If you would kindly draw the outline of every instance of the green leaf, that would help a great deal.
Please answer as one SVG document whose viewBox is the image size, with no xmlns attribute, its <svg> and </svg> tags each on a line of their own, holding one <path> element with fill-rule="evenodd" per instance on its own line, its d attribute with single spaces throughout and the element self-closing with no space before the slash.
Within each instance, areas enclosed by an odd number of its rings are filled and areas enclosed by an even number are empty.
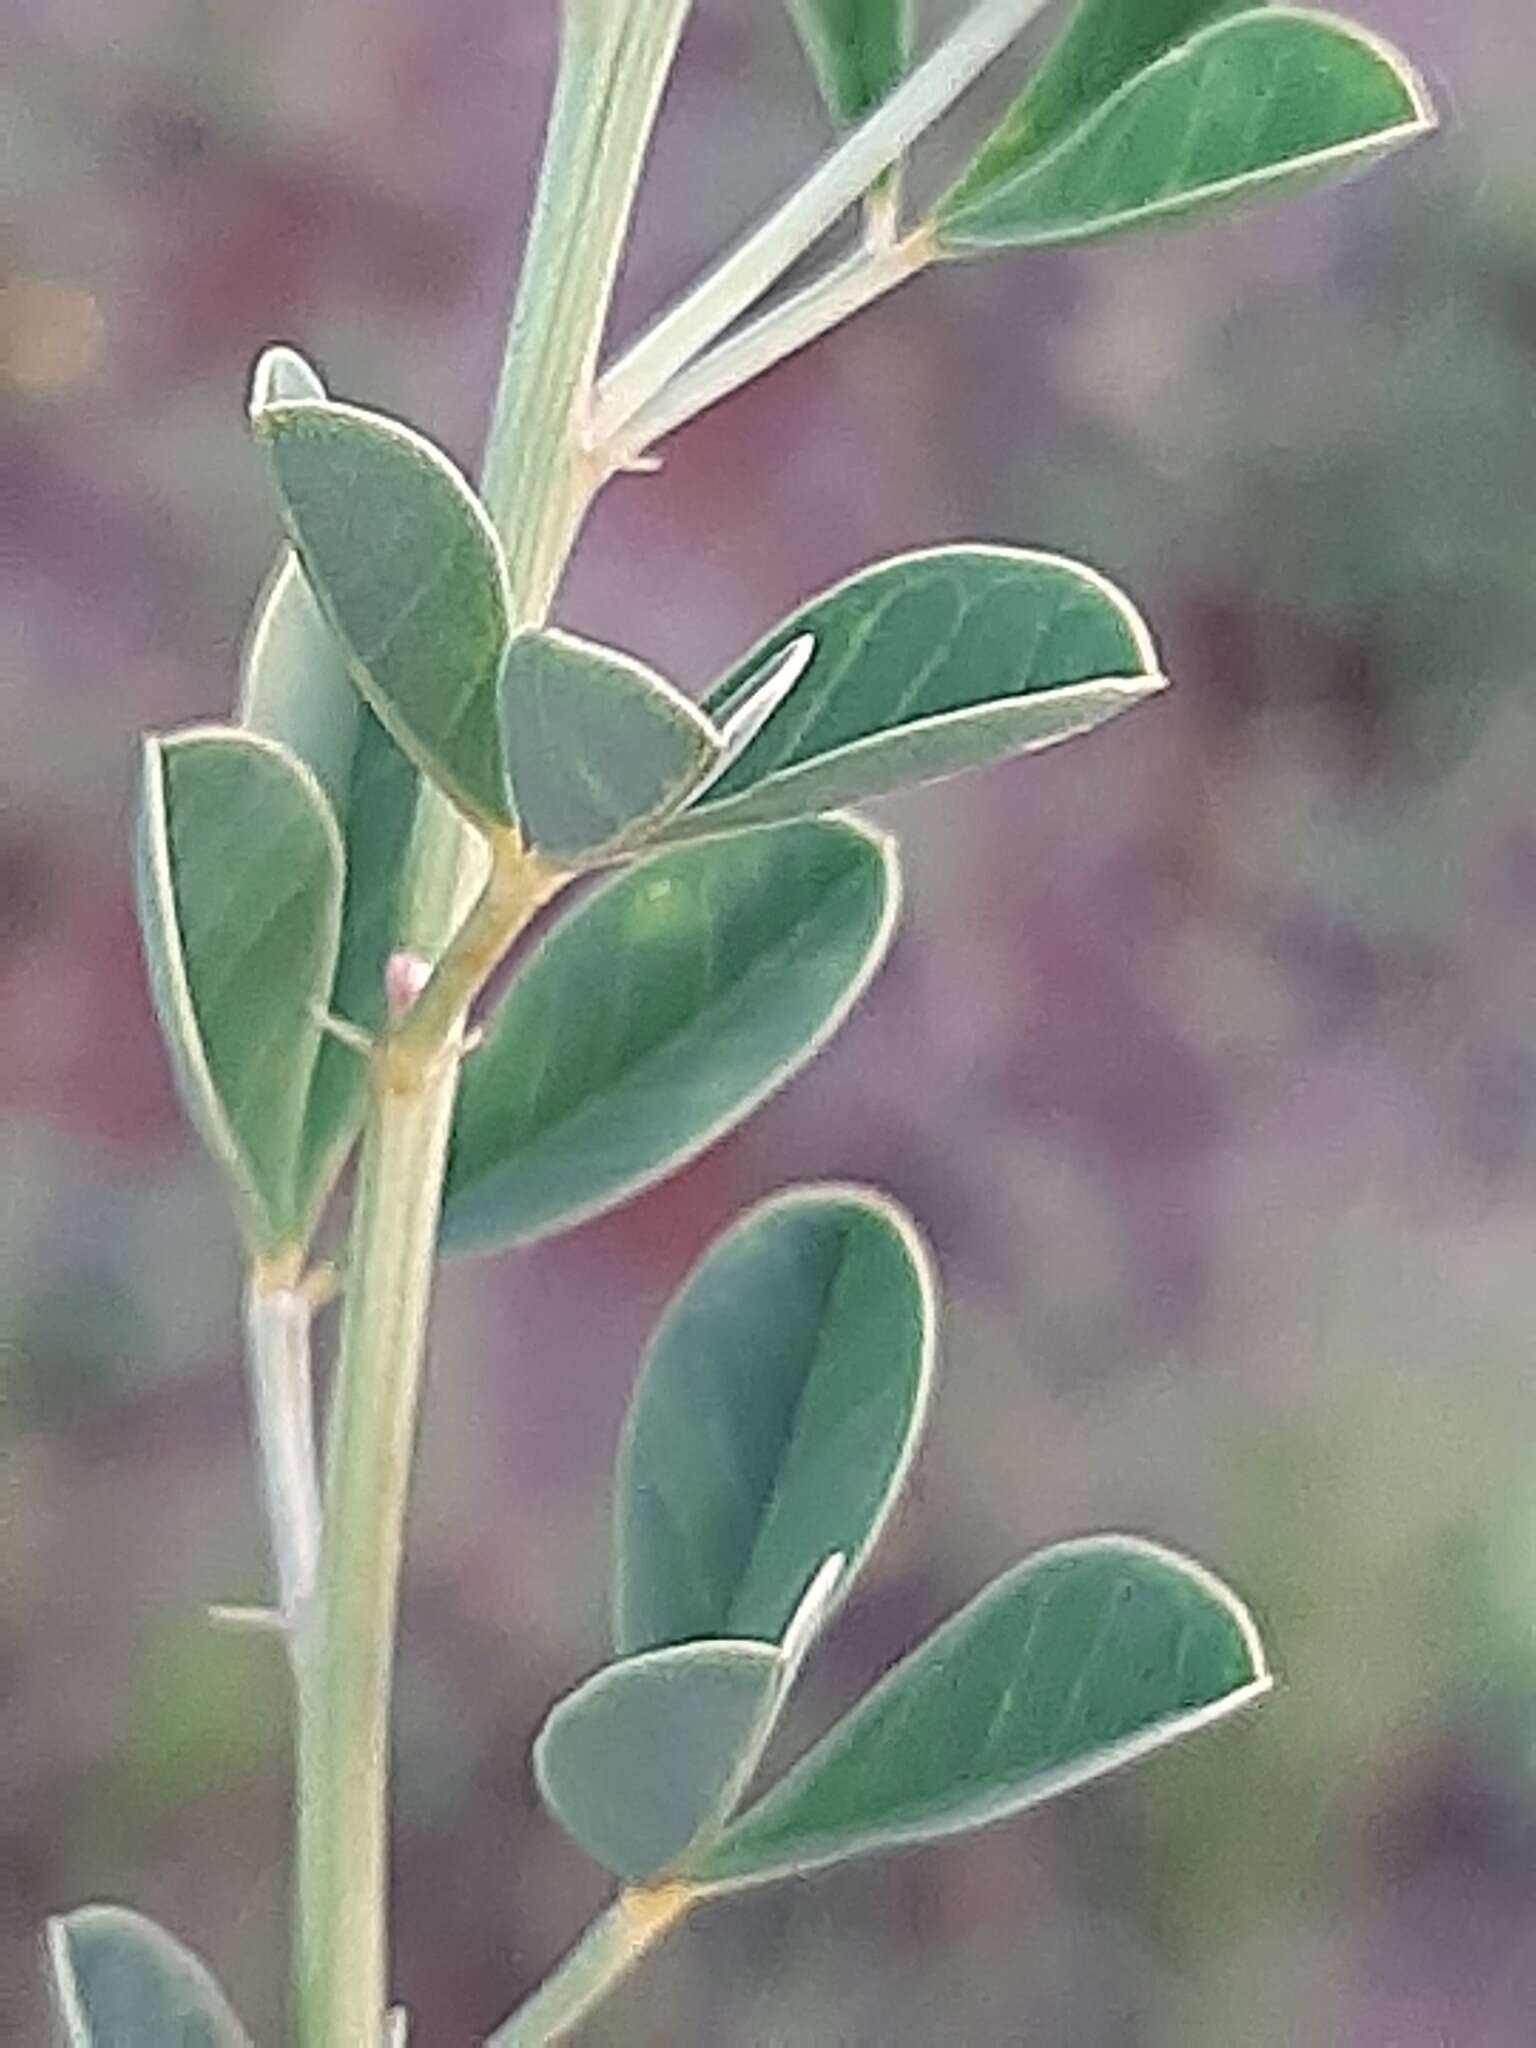
<svg viewBox="0 0 1536 2048">
<path fill-rule="evenodd" d="M 256 1253 L 302 1238 L 307 1221 L 298 1172 L 305 1108 L 321 1040 L 317 1013 L 330 992 L 339 939 L 344 857 L 335 821 L 313 772 L 273 742 L 226 728 L 204 727 L 146 742 L 138 869 L 140 919 L 156 1005 L 188 1112 L 231 1182 L 245 1235 Z"/>
<path fill-rule="evenodd" d="M 811 61 L 822 94 L 836 121 L 849 126 L 873 111 L 903 77 L 911 60 L 913 0 L 789 0 L 789 9 Z"/>
<path fill-rule="evenodd" d="M 1252 0 L 1080 0 L 1070 23 L 1046 54 L 1025 89 L 943 203 L 945 210 L 960 210 L 1016 174 L 1077 125 L 1128 80 L 1210 21 L 1252 8 Z"/>
<path fill-rule="evenodd" d="M 813 1187 L 778 1196 L 749 1214 L 709 1249 L 668 1309 L 651 1345 L 620 1445 L 615 1488 L 613 1605 L 616 1646 L 625 1653 L 706 1636 L 780 1640 L 828 1553 L 843 1554 L 837 1592 L 845 1595 L 889 1514 L 908 1470 L 925 1417 L 932 1375 L 935 1300 L 928 1258 L 908 1219 L 883 1198 L 858 1190 Z"/>
<path fill-rule="evenodd" d="M 781 1780 L 687 1865 L 691 1880 L 725 1888 L 990 1824 L 1108 1772 L 1261 1697 L 1272 1684 L 1253 1622 L 1232 1595 L 1198 1565 L 1134 1538 L 1105 1537 L 1056 1545 L 1001 1577 L 894 1669 Z"/>
<path fill-rule="evenodd" d="M 70 2048 L 249 2048 L 248 2038 L 204 1963 L 152 1921 L 118 1905 L 91 1905 L 48 1921 L 48 1944 L 62 2029 Z"/>
<path fill-rule="evenodd" d="M 935 210 L 940 247 L 949 254 L 1075 240 L 1125 229 L 1357 167 L 1431 129 L 1436 121 L 1427 93 L 1403 57 L 1366 32 L 1323 15 L 1277 7 L 1254 9 L 1216 21 L 1136 74 L 1042 155 L 1026 128 L 1018 158 L 999 139 Z"/>
<path fill-rule="evenodd" d="M 465 813 L 482 824 L 511 824 L 497 719 L 496 686 L 510 630 L 506 572 L 498 540 L 476 496 L 448 458 L 424 438 L 393 420 L 330 400 L 271 401 L 253 410 L 252 427 L 270 454 L 287 528 L 323 612 L 342 644 L 354 683 L 400 747 Z"/>
<path fill-rule="evenodd" d="M 1163 686 L 1149 632 L 1127 600 L 1095 572 L 1056 556 L 1000 547 L 942 547 L 893 559 L 838 584 L 788 619 L 707 696 L 704 709 L 712 715 L 737 701 L 745 681 L 804 635 L 814 639 L 814 651 L 798 683 L 736 760 L 661 836 L 669 840 L 711 835 L 822 811 L 1050 744 L 1097 724 Z"/>
<path fill-rule="evenodd" d="M 560 922 L 533 952 L 491 1018 L 482 1047 L 466 1062 L 450 1147 L 443 1228 L 448 1250 L 482 1249 L 544 1235 L 611 1206 L 705 1149 L 808 1061 L 842 1021 L 884 957 L 896 918 L 897 873 L 890 843 L 853 821 L 830 820 L 648 858 L 596 891 Z"/>
<path fill-rule="evenodd" d="M 341 828 L 346 857 L 339 955 L 327 1002 L 337 1017 L 373 1033 L 386 1023 L 385 965 L 400 942 L 402 875 L 409 852 L 419 783 L 416 772 L 353 687 L 335 636 L 327 625 L 292 553 L 284 557 L 260 606 L 246 656 L 240 723 L 284 745 L 314 770 Z M 322 1041 L 309 1092 L 297 1176 L 298 1205 L 312 1216 L 331 1186 L 361 1119 L 366 1089 L 365 1068 L 356 1051 L 328 1036 Z"/>
<path fill-rule="evenodd" d="M 359 722 L 367 710 L 350 679 L 341 646 L 327 624 L 292 551 L 285 551 L 258 601 L 243 658 L 239 724 L 286 747 L 312 769 L 339 820 L 345 815 Z"/>
<path fill-rule="evenodd" d="M 508 652 L 500 686 L 501 733 L 515 807 L 526 844 L 555 859 L 573 861 L 633 843 L 695 790 L 722 753 L 721 737 L 698 708 L 664 679 L 638 661 L 563 633 L 545 630 L 518 635 Z"/>
<path fill-rule="evenodd" d="M 544 1801 L 569 1834 L 596 1860 L 625 1880 L 645 1879 L 673 1864 L 734 1806 L 759 1755 L 779 1701 L 782 1657 L 775 1645 L 735 1640 L 673 1646 L 608 1665 L 557 1705 L 547 1719 L 533 1749 L 535 1773 Z"/>
</svg>

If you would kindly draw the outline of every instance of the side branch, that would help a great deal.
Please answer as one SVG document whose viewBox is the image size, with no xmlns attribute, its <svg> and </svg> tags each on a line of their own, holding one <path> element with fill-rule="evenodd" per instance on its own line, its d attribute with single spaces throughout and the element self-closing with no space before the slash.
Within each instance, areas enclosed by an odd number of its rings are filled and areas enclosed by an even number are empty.
<svg viewBox="0 0 1536 2048">
<path fill-rule="evenodd" d="M 638 411 L 610 443 L 594 451 L 606 475 L 633 465 L 658 441 L 823 336 L 922 271 L 934 260 L 935 250 L 931 228 L 925 224 L 895 242 L 870 241 L 810 285 L 773 307 L 682 371 L 657 397 Z"/>
<path fill-rule="evenodd" d="M 608 443 L 686 367 L 723 335 L 890 169 L 1048 4 L 1048 0 L 980 0 L 967 18 L 743 241 L 650 328 L 601 380 L 591 437 L 598 444 Z"/>
</svg>

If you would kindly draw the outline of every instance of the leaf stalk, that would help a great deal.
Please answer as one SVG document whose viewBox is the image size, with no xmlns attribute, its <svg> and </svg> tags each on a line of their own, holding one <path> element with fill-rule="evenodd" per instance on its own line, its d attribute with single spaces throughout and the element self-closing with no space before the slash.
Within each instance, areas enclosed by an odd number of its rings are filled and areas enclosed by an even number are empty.
<svg viewBox="0 0 1536 2048">
<path fill-rule="evenodd" d="M 680 1919 L 701 1895 L 695 1887 L 676 1881 L 626 1889 L 589 1927 L 579 1941 L 539 1990 L 487 2039 L 486 2048 L 539 2048 L 565 2039 Z"/>
<path fill-rule="evenodd" d="M 897 240 L 871 239 L 806 287 L 768 310 L 686 368 L 629 420 L 612 443 L 599 451 L 606 470 L 629 468 L 658 441 L 835 328 L 928 267 L 938 253 L 931 224 L 925 222 Z"/>
<path fill-rule="evenodd" d="M 742 316 L 883 177 L 1045 7 L 1050 0 L 978 0 L 978 4 L 907 78 L 810 173 L 808 177 L 727 256 L 651 326 L 602 379 L 591 429 L 594 445 L 606 445 L 684 369 L 714 343 Z"/>
</svg>

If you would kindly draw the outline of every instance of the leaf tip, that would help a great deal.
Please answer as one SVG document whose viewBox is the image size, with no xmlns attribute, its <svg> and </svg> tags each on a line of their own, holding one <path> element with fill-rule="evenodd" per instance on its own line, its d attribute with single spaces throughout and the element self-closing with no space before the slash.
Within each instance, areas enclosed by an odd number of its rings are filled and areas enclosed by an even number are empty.
<svg viewBox="0 0 1536 2048">
<path fill-rule="evenodd" d="M 323 401 L 327 396 L 326 388 L 317 371 L 297 350 L 287 344 L 271 344 L 261 352 L 252 370 L 247 403 L 247 414 L 252 427 L 256 426 L 261 415 L 277 404 L 295 401 Z"/>
<path fill-rule="evenodd" d="M 1197 1559 L 1173 1547 L 1139 1535 L 1110 1533 L 1073 1540 L 1056 1548 L 1082 1553 L 1108 1549 L 1130 1552 L 1191 1582 L 1207 1600 L 1224 1612 L 1241 1647 L 1248 1674 L 1241 1684 L 1212 1703 L 1207 1711 L 1214 1716 L 1261 1697 L 1273 1689 L 1275 1681 L 1262 1635 L 1252 1611 L 1227 1582 Z"/>
</svg>

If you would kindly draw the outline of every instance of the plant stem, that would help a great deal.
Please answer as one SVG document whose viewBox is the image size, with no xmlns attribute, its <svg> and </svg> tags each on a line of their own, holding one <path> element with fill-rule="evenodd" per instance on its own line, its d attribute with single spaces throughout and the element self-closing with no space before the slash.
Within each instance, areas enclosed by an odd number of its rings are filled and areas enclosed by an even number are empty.
<svg viewBox="0 0 1536 2048">
<path fill-rule="evenodd" d="M 308 2048 L 377 2048 L 386 2008 L 387 1771 L 391 1669 L 404 1510 L 413 1450 L 421 1352 L 430 1287 L 431 1253 L 454 1090 L 441 1081 L 410 1093 L 376 1087 L 359 1169 L 353 1259 L 330 1433 L 320 1597 L 298 1631 L 299 1725 L 298 1977 L 300 2037 Z"/>
<path fill-rule="evenodd" d="M 379 2048 L 385 2026 L 389 1712 L 401 1553 L 447 1142 L 468 1007 L 524 923 L 566 877 L 505 840 L 496 844 L 477 904 L 446 949 L 484 850 L 441 798 L 427 791 L 420 811 L 407 894 L 407 942 L 440 962 L 420 1000 L 383 1039 L 371 1064 L 370 1104 L 360 1163 L 337 1384 L 330 1424 L 319 1588 L 296 1636 L 299 1712 L 297 1965 L 299 2034 L 305 2048 Z M 644 152 L 691 0 L 566 0 L 562 59 L 541 184 L 485 465 L 486 486 L 508 553 L 516 617 L 525 625 L 542 620 L 596 482 L 579 431 Z"/>
<path fill-rule="evenodd" d="M 896 242 L 869 242 L 808 286 L 783 301 L 696 360 L 628 421 L 613 442 L 599 451 L 609 469 L 624 468 L 662 438 L 867 307 L 930 264 L 934 254 L 931 230 L 925 225 Z"/>
<path fill-rule="evenodd" d="M 432 1080 L 434 1067 L 457 1061 L 457 1040 L 470 1007 L 516 937 L 536 913 L 571 879 L 571 873 L 534 853 L 524 853 L 514 833 L 494 844 L 489 870 L 479 895 L 417 1001 L 379 1045 L 378 1056 L 389 1085 L 397 1092 L 417 1092 Z"/>
<path fill-rule="evenodd" d="M 245 1302 L 246 1342 L 255 1441 L 261 1469 L 279 1608 L 293 1640 L 293 1632 L 314 1591 L 321 1541 L 321 1509 L 314 1423 L 310 1336 L 313 1307 L 297 1285 L 297 1259 L 276 1264 L 265 1260 L 252 1271 Z"/>
<path fill-rule="evenodd" d="M 537 2048 L 562 2040 L 616 1985 L 687 1910 L 698 1894 L 685 1884 L 675 1883 L 625 1890 L 592 1924 L 544 1985 L 487 2039 L 486 2048 Z"/>
<path fill-rule="evenodd" d="M 979 0 L 970 14 L 775 210 L 647 332 L 602 379 L 592 431 L 596 443 L 610 442 L 639 410 L 650 403 L 678 373 L 720 337 L 898 161 L 1050 0 Z"/>
<path fill-rule="evenodd" d="M 525 613 L 543 616 L 597 478 L 586 458 L 584 426 L 601 343 L 646 147 L 692 0 L 566 0 L 562 64 L 550 117 L 545 168 L 529 229 L 523 284 L 508 340 L 483 475 L 484 497 L 507 547 L 514 599 Z"/>
</svg>

